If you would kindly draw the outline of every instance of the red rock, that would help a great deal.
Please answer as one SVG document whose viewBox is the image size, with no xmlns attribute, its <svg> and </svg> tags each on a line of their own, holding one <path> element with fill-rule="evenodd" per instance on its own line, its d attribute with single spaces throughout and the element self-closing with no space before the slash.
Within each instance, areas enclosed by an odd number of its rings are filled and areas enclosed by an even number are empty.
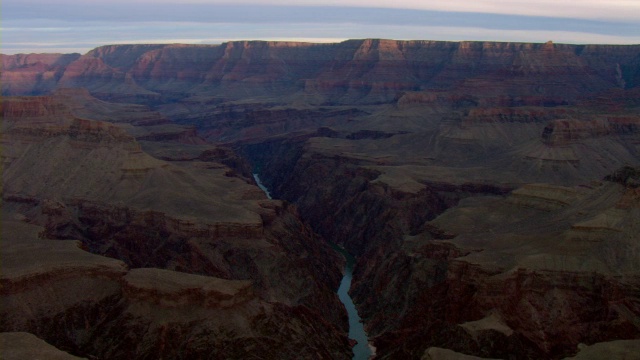
<svg viewBox="0 0 640 360">
<path fill-rule="evenodd" d="M 31 95 L 44 93 L 55 87 L 59 78 L 69 64 L 81 56 L 78 54 L 19 54 L 10 56 L 4 55 L 0 55 L 2 62 L 2 72 L 0 80 L 2 81 L 2 95 Z"/>
<path fill-rule="evenodd" d="M 617 64 L 624 68 L 632 66 L 637 46 L 615 46 L 473 42 L 445 42 L 374 40 L 352 40 L 337 44 L 319 44 L 272 42 L 231 42 L 217 46 L 185 45 L 134 45 L 108 46 L 96 49 L 72 62 L 59 62 L 57 70 L 62 76 L 40 81 L 30 74 L 28 82 L 39 82 L 22 88 L 49 90 L 63 86 L 82 86 L 105 98 L 121 97 L 123 93 L 141 99 L 157 99 L 157 93 L 179 94 L 207 92 L 230 98 L 240 98 L 248 94 L 266 95 L 278 89 L 280 96 L 297 92 L 302 82 L 309 98 L 315 101 L 352 102 L 387 102 L 395 99 L 399 91 L 416 90 L 423 88 L 452 90 L 459 93 L 478 94 L 480 98 L 510 98 L 531 105 L 574 102 L 578 97 L 621 86 L 619 72 L 608 64 Z M 2 75 L 13 84 L 18 84 L 21 70 L 14 65 L 26 62 L 23 55 L 3 56 L 3 63 L 11 65 Z M 41 66 L 31 65 L 33 75 L 45 69 Z M 17 88 L 8 94 L 24 94 L 24 90 Z"/>
<path fill-rule="evenodd" d="M 612 119 L 603 118 L 585 121 L 564 119 L 551 121 L 544 129 L 542 135 L 542 141 L 550 145 L 558 145 L 560 146 L 578 142 L 581 140 L 589 138 L 602 137 L 612 134 L 616 134 L 621 135 L 637 133 L 640 129 L 640 117 L 626 117 L 624 118 L 610 118 Z"/>
</svg>

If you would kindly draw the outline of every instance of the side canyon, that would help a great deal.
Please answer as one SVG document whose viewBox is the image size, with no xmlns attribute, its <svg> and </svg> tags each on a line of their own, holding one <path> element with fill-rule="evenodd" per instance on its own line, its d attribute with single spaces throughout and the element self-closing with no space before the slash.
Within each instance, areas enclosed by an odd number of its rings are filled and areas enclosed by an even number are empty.
<svg viewBox="0 0 640 360">
<path fill-rule="evenodd" d="M 352 359 L 346 312 L 337 294 L 345 263 L 335 244 L 355 257 L 350 293 L 379 359 L 557 359 L 638 358 L 640 340 L 640 45 L 627 46 L 467 42 L 405 41 L 368 39 L 329 44 L 248 41 L 211 45 L 119 45 L 99 47 L 86 54 L 2 55 L 2 265 L 0 289 L 0 352 L 7 358 L 29 357 L 109 359 L 203 358 L 218 359 Z M 254 180 L 254 172 L 271 192 L 269 199 Z"/>
</svg>

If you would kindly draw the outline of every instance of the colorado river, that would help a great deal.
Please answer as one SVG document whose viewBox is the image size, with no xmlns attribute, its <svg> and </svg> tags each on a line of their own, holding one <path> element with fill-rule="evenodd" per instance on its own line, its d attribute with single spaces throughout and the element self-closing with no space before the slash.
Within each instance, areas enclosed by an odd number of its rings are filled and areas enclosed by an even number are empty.
<svg viewBox="0 0 640 360">
<path fill-rule="evenodd" d="M 343 277 L 339 288 L 337 292 L 340 300 L 344 305 L 348 314 L 349 324 L 349 338 L 354 340 L 357 342 L 353 349 L 353 360 L 365 360 L 369 359 L 374 355 L 373 348 L 369 343 L 367 335 L 354 303 L 348 292 L 351 286 L 354 258 L 344 250 L 339 248 L 335 248 L 346 258 L 346 264 Z"/>
<path fill-rule="evenodd" d="M 269 199 L 273 199 L 272 198 L 269 191 L 262 183 L 258 175 L 258 174 L 253 173 L 254 180 L 255 180 L 257 185 L 266 195 Z"/>
<path fill-rule="evenodd" d="M 334 245 L 334 249 L 343 255 L 346 260 L 346 265 L 344 271 L 344 275 L 342 279 L 337 293 L 340 300 L 344 305 L 348 314 L 349 326 L 349 331 L 348 336 L 357 342 L 353 349 L 353 360 L 366 360 L 371 358 L 374 354 L 374 348 L 369 344 L 367 335 L 354 303 L 348 292 L 351 285 L 354 262 L 354 258 L 344 250 Z M 269 199 L 272 198 L 267 188 L 262 183 L 259 178 L 258 174 L 252 174 L 259 188 L 263 190 Z"/>
</svg>

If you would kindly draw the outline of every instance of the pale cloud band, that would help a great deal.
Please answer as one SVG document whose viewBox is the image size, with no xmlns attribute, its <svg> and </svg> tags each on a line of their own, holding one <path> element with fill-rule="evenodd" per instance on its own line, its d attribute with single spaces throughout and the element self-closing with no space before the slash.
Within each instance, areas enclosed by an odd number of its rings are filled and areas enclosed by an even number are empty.
<svg viewBox="0 0 640 360">
<path fill-rule="evenodd" d="M 640 20 L 640 1 L 636 0 L 539 0 L 408 0 L 401 1 L 393 0 L 251 0 L 235 0 L 231 2 L 227 0 L 183 0 L 180 4 L 235 5 L 242 4 L 264 6 L 324 6 L 347 7 L 376 8 L 389 8 L 427 10 L 454 12 L 468 12 L 532 16 L 558 17 L 605 20 Z M 112 3 L 117 2 L 127 3 L 134 2 L 152 4 L 170 4 L 176 2 L 172 0 L 108 0 Z"/>
</svg>

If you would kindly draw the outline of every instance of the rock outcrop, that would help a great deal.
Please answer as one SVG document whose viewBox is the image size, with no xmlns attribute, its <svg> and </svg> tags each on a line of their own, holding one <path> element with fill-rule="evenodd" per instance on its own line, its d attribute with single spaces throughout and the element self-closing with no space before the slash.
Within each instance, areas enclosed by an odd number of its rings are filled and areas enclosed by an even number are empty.
<svg viewBox="0 0 640 360">
<path fill-rule="evenodd" d="M 243 173 L 246 165 L 229 150 L 208 145 L 170 142 L 149 145 L 155 152 L 177 144 L 195 150 L 189 160 L 161 160 L 146 153 L 132 135 L 131 123 L 98 121 L 89 118 L 94 110 L 98 119 L 109 104 L 83 99 L 80 106 L 64 97 L 82 94 L 65 92 L 52 97 L 10 98 L 3 105 L 3 142 L 2 306 L 0 331 L 32 333 L 58 348 L 78 356 L 121 359 L 193 357 L 198 358 L 241 358 L 253 353 L 268 357 L 348 358 L 350 350 L 346 335 L 346 318 L 335 293 L 340 277 L 340 258 L 300 220 L 295 208 L 281 201 L 269 200 Z M 125 114 L 137 117 L 140 107 L 113 105 Z M 76 111 L 84 111 L 86 118 L 76 117 Z"/>
<path fill-rule="evenodd" d="M 252 281 L 242 280 L 227 280 L 199 275 L 183 274 L 167 270 L 159 269 L 140 268 L 131 270 L 123 279 L 124 296 L 138 301 L 153 302 L 162 307 L 172 308 L 195 304 L 205 307 L 218 308 L 225 308 L 237 306 L 255 298 L 252 289 Z"/>
<path fill-rule="evenodd" d="M 567 359 L 584 360 L 608 358 L 623 359 L 640 359 L 640 342 L 637 340 L 619 340 L 608 342 L 595 344 L 588 346 L 581 344 L 579 353 L 575 357 L 565 358 Z"/>
<path fill-rule="evenodd" d="M 2 55 L 2 72 L 1 76 L 2 86 L 2 96 L 17 94 L 28 95 L 42 94 L 47 92 L 56 87 L 60 78 L 66 70 L 68 65 L 80 58 L 81 54 L 19 54 L 10 56 Z"/>
<path fill-rule="evenodd" d="M 629 117 L 625 118 L 598 119 L 586 121 L 561 119 L 550 122 L 544 129 L 542 135 L 542 140 L 547 144 L 554 146 L 560 146 L 578 142 L 584 139 L 602 137 L 609 135 L 627 135 L 640 132 L 640 117 Z"/>
<path fill-rule="evenodd" d="M 117 98 L 126 95 L 140 99 L 157 100 L 159 95 L 182 96 L 205 91 L 229 98 L 272 96 L 275 90 L 281 96 L 301 91 L 307 99 L 316 102 L 366 103 L 387 102 L 397 97 L 400 92 L 425 89 L 454 90 L 475 102 L 488 97 L 505 97 L 515 100 L 538 96 L 538 105 L 556 105 L 574 101 L 586 92 L 594 93 L 614 87 L 632 87 L 637 85 L 637 46 L 615 46 L 473 42 L 404 41 L 367 39 L 346 41 L 338 44 L 320 44 L 277 42 L 232 42 L 219 45 L 130 45 L 101 47 L 81 56 L 48 59 L 44 62 L 21 55 L 3 56 L 3 82 L 16 84 L 25 64 L 33 72 L 50 70 L 54 62 L 57 76 L 53 79 L 41 80 L 30 78 L 30 86 L 13 86 L 2 89 L 5 96 L 52 90 L 57 87 L 84 87 L 105 98 Z"/>
<path fill-rule="evenodd" d="M 457 353 L 451 350 L 434 347 L 430 347 L 432 348 L 427 349 L 424 354 L 421 358 L 421 360 L 477 360 L 488 359 L 486 358 L 482 358 L 474 356 Z"/>
<path fill-rule="evenodd" d="M 528 184 L 512 191 L 507 183 L 500 186 L 465 182 L 465 173 L 458 173 L 454 183 L 430 180 L 438 174 L 394 170 L 391 162 L 379 167 L 375 153 L 362 151 L 359 142 L 384 140 L 321 138 L 314 137 L 274 141 L 245 147 L 250 156 L 263 165 L 263 176 L 275 195 L 297 203 L 306 218 L 320 234 L 337 242 L 358 256 L 352 293 L 376 345 L 378 356 L 384 358 L 419 358 L 429 346 L 443 347 L 474 356 L 498 358 L 556 358 L 571 355 L 579 342 L 591 343 L 639 336 L 634 291 L 637 281 L 636 230 L 638 223 L 636 188 L 601 181 L 574 187 L 546 184 Z M 630 168 L 608 177 L 622 184 L 632 184 L 635 172 Z"/>
<path fill-rule="evenodd" d="M 74 240 L 45 240 L 38 237 L 39 227 L 25 223 L 22 217 L 8 221 L 12 214 L 4 212 L 3 217 L 2 249 L 3 265 L 0 295 L 2 302 L 0 329 L 0 341 L 12 341 L 2 347 L 3 358 L 23 358 L 27 356 L 45 356 L 49 358 L 76 359 L 27 333 L 7 333 L 17 331 L 32 333 L 61 349 L 80 356 L 119 359 L 137 359 L 153 357 L 172 358 L 186 355 L 198 358 L 241 358 L 257 352 L 268 357 L 348 358 L 348 343 L 334 325 L 319 319 L 318 308 L 311 309 L 303 305 L 289 305 L 262 297 L 255 293 L 257 282 L 252 280 L 230 280 L 153 268 L 130 269 L 121 261 L 88 253 Z"/>
<path fill-rule="evenodd" d="M 4 360 L 36 359 L 67 360 L 77 360 L 84 359 L 69 354 L 54 347 L 30 333 L 20 332 L 6 332 L 0 334 L 0 354 Z"/>
</svg>

